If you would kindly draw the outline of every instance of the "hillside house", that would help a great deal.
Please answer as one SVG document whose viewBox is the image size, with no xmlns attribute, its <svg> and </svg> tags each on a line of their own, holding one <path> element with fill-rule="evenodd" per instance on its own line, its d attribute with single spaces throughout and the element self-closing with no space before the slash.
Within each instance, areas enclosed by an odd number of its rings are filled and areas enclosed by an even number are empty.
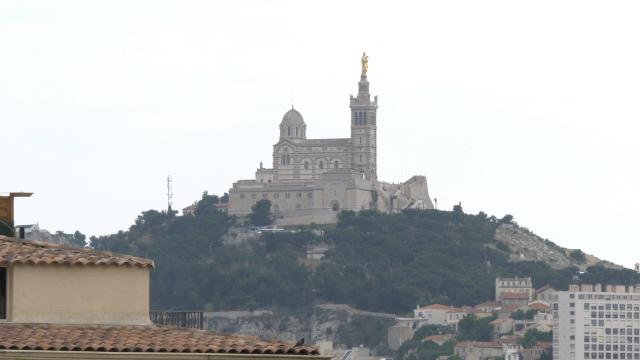
<svg viewBox="0 0 640 360">
<path fill-rule="evenodd" d="M 474 306 L 474 309 L 487 313 L 492 313 L 496 312 L 502 308 L 502 305 L 498 302 L 483 302 L 485 303 L 478 304 Z"/>
<path fill-rule="evenodd" d="M 534 293 L 532 282 L 530 277 L 521 278 L 517 277 L 513 278 L 504 278 L 498 277 L 495 281 L 495 301 L 502 302 L 503 293 L 522 293 L 526 294 L 527 298 L 527 302 L 533 301 Z"/>
<path fill-rule="evenodd" d="M 414 317 L 418 319 L 423 319 L 427 321 L 427 324 L 443 325 L 447 325 L 447 315 L 449 311 L 453 310 L 452 307 L 440 304 L 433 304 L 421 307 L 417 307 L 414 311 Z"/>
<path fill-rule="evenodd" d="M 544 351 L 551 351 L 552 346 L 552 342 L 546 342 L 538 341 L 533 347 L 526 349 L 522 349 L 520 352 L 521 356 L 521 360 L 539 360 Z"/>
<path fill-rule="evenodd" d="M 416 320 L 422 321 L 426 321 L 427 324 L 456 326 L 459 321 L 467 314 L 471 312 L 471 309 L 458 308 L 440 304 L 432 304 L 421 307 L 417 307 L 414 311 L 414 316 Z M 426 324 L 422 322 L 421 326 Z"/>
<path fill-rule="evenodd" d="M 484 360 L 498 358 L 503 358 L 503 347 L 501 343 L 497 342 L 467 341 L 463 341 L 457 343 L 454 347 L 454 354 L 461 358 L 463 360 Z"/>
<path fill-rule="evenodd" d="M 500 296 L 500 302 L 504 305 L 527 305 L 530 301 L 529 294 L 521 292 L 502 292 Z"/>
<path fill-rule="evenodd" d="M 45 359 L 152 359 L 173 359 L 176 352 L 183 353 L 180 359 L 226 359 L 233 353 L 235 358 L 255 359 L 269 354 L 269 359 L 289 357 L 303 358 L 319 354 L 316 348 L 308 346 L 296 346 L 292 343 L 277 341 L 262 341 L 255 338 L 232 335 L 223 335 L 201 330 L 157 327 L 149 321 L 149 275 L 155 265 L 152 260 L 83 248 L 75 248 L 40 242 L 26 241 L 0 236 L 0 359 L 32 358 Z"/>
<path fill-rule="evenodd" d="M 493 336 L 496 339 L 503 335 L 510 334 L 513 330 L 513 319 L 509 318 L 504 318 L 502 319 L 496 319 L 490 322 L 490 324 Z"/>
<path fill-rule="evenodd" d="M 535 290 L 535 300 L 543 302 L 549 304 L 551 304 L 553 300 L 553 294 L 557 292 L 557 290 L 549 285 L 545 285 L 545 286 Z"/>
</svg>

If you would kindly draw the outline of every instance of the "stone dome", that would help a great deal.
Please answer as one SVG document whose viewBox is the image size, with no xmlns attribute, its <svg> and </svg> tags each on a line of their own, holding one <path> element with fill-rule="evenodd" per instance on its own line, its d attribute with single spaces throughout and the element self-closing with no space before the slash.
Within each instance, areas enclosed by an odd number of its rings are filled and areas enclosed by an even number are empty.
<svg viewBox="0 0 640 360">
<path fill-rule="evenodd" d="M 289 138 L 306 139 L 306 125 L 301 114 L 296 110 L 292 107 L 283 117 L 282 121 L 280 124 L 280 138 Z"/>
<path fill-rule="evenodd" d="M 303 126 L 306 124 L 305 123 L 302 116 L 298 111 L 293 108 L 288 111 L 287 111 L 283 117 L 281 124 L 281 126 L 285 125 L 294 126 Z"/>
</svg>

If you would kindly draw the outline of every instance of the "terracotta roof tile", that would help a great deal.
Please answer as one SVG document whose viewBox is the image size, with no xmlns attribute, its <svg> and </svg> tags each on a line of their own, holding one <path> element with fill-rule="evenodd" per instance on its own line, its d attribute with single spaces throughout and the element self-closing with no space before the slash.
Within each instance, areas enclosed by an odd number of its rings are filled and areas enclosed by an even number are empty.
<svg viewBox="0 0 640 360">
<path fill-rule="evenodd" d="M 538 289 L 537 288 L 535 292 L 538 293 L 542 292 L 548 289 L 554 289 L 549 285 L 548 284 Z"/>
<path fill-rule="evenodd" d="M 525 293 L 504 292 L 499 297 L 503 300 L 528 300 L 529 298 L 529 294 Z"/>
<path fill-rule="evenodd" d="M 549 305 L 538 302 L 534 302 L 528 305 L 532 309 L 542 311 L 546 311 L 550 309 L 550 307 Z"/>
<path fill-rule="evenodd" d="M 74 247 L 36 241 L 30 241 L 20 240 L 3 236 L 0 236 L 0 265 L 15 264 L 48 264 L 90 265 L 138 266 L 144 268 L 153 268 L 154 264 L 153 260 L 126 255 L 118 254 L 86 248 Z"/>
<path fill-rule="evenodd" d="M 293 342 L 269 341 L 260 340 L 254 337 L 218 334 L 210 331 L 149 326 L 76 325 L 40 324 L 7 324 L 0 324 L 0 350 L 39 350 L 62 351 L 94 351 L 117 352 L 167 352 L 212 353 L 267 354 L 300 355 L 319 355 L 318 350 L 314 347 L 305 345 L 296 347 Z"/>
</svg>

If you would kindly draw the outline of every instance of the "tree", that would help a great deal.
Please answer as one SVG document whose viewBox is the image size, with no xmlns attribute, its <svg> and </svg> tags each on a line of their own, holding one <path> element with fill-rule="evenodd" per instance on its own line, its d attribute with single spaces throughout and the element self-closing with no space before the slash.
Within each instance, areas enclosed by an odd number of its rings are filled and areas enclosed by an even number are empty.
<svg viewBox="0 0 640 360">
<path fill-rule="evenodd" d="M 489 323 L 494 320 L 495 320 L 495 316 L 479 319 L 474 315 L 470 314 L 461 319 L 458 325 L 458 329 L 460 333 L 459 340 L 482 341 L 491 341 L 491 327 Z"/>
<path fill-rule="evenodd" d="M 263 199 L 258 201 L 252 208 L 252 212 L 250 216 L 250 221 L 252 225 L 259 226 L 266 226 L 271 224 L 272 222 L 271 205 L 271 201 Z"/>
<path fill-rule="evenodd" d="M 586 257 L 585 253 L 580 250 L 581 249 L 576 249 L 570 253 L 570 257 L 574 260 L 579 263 L 583 263 L 586 261 Z"/>
<path fill-rule="evenodd" d="M 529 329 L 525 333 L 520 342 L 524 348 L 530 348 L 534 346 L 537 342 L 542 341 L 549 342 L 553 340 L 553 336 L 552 332 L 542 332 L 535 329 Z"/>
<path fill-rule="evenodd" d="M 505 224 L 513 224 L 513 221 L 514 217 L 512 215 L 508 214 L 507 213 L 500 221 L 500 223 Z"/>
<path fill-rule="evenodd" d="M 83 247 L 87 245 L 86 242 L 86 236 L 80 232 L 79 231 L 75 231 L 72 238 L 70 239 L 72 244 L 76 246 Z"/>
</svg>

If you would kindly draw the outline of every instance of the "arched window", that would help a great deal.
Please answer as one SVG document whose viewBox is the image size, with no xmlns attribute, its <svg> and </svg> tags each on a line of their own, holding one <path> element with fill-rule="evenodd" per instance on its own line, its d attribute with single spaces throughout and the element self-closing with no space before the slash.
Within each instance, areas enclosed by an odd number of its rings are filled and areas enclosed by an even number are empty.
<svg viewBox="0 0 640 360">
<path fill-rule="evenodd" d="M 299 128 L 297 127 L 296 126 L 295 131 L 296 136 L 299 136 Z"/>
<path fill-rule="evenodd" d="M 309 165 L 308 161 L 305 161 L 304 164 L 304 169 L 307 170 L 309 169 Z"/>
<path fill-rule="evenodd" d="M 319 167 L 320 169 L 324 169 L 324 162 L 321 160 L 319 163 Z"/>
<path fill-rule="evenodd" d="M 291 136 L 291 128 L 289 127 L 287 127 L 287 136 Z"/>
<path fill-rule="evenodd" d="M 289 150 L 288 148 L 284 148 L 283 151 L 280 156 L 281 156 L 281 165 L 290 165 L 291 160 L 290 157 Z"/>
<path fill-rule="evenodd" d="M 339 162 L 340 161 L 336 160 L 334 162 L 334 168 L 337 169 L 339 168 Z"/>
</svg>

